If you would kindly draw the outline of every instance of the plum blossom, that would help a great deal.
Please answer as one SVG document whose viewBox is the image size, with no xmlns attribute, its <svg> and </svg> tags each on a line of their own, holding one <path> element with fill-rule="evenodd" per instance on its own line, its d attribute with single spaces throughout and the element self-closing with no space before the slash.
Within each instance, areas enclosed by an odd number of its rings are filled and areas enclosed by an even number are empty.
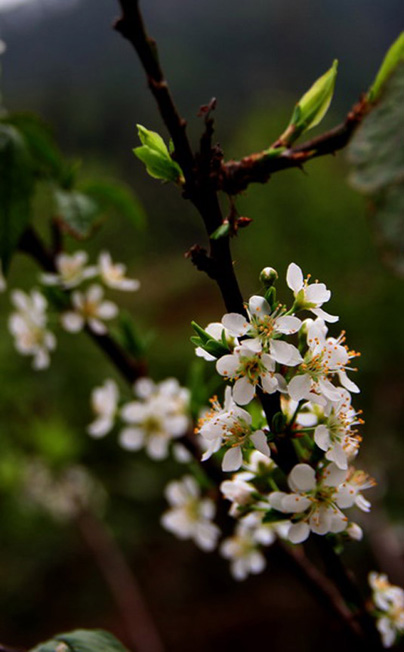
<svg viewBox="0 0 404 652">
<path fill-rule="evenodd" d="M 347 469 L 351 448 L 359 447 L 361 439 L 356 433 L 354 426 L 363 423 L 363 421 L 351 406 L 351 398 L 349 392 L 342 388 L 338 388 L 340 399 L 333 403 L 329 401 L 324 408 L 322 423 L 318 424 L 314 431 L 314 439 L 318 447 L 322 450 L 326 452 L 325 458 L 333 462 L 341 469 Z"/>
<path fill-rule="evenodd" d="M 208 441 L 209 445 L 203 456 L 202 461 L 209 459 L 213 453 L 219 450 L 221 446 L 229 447 L 223 458 L 222 467 L 223 471 L 234 471 L 240 468 L 243 460 L 243 449 L 250 446 L 250 442 L 263 454 L 269 457 L 270 453 L 265 434 L 262 430 L 252 431 L 252 417 L 248 412 L 237 405 L 233 399 L 231 388 L 227 387 L 225 391 L 224 407 L 221 407 L 216 396 L 211 401 L 212 408 L 200 419 L 197 430 L 202 437 Z"/>
<path fill-rule="evenodd" d="M 122 447 L 128 450 L 139 450 L 144 447 L 149 456 L 153 459 L 159 460 L 167 457 L 169 445 L 171 441 L 184 435 L 190 426 L 190 422 L 188 414 L 189 391 L 181 387 L 175 379 L 168 379 L 157 385 L 149 379 L 144 378 L 135 383 L 134 390 L 138 400 L 127 403 L 121 408 L 121 417 L 128 425 L 121 431 L 119 440 Z"/>
<path fill-rule="evenodd" d="M 250 574 L 258 574 L 262 572 L 266 565 L 266 561 L 261 549 L 262 546 L 269 546 L 276 540 L 276 527 L 272 524 L 262 524 L 262 515 L 258 512 L 252 512 L 237 522 L 233 536 L 225 539 L 222 543 L 219 550 L 222 556 L 230 560 L 230 568 L 232 576 L 238 581 L 242 581 Z"/>
<path fill-rule="evenodd" d="M 310 274 L 304 279 L 302 271 L 300 267 L 293 262 L 288 267 L 286 280 L 289 287 L 294 292 L 295 302 L 295 310 L 309 310 L 319 318 L 329 322 L 334 322 L 338 321 L 339 317 L 330 314 L 324 311 L 321 307 L 324 303 L 329 301 L 331 294 L 324 283 L 317 283 L 309 284 Z"/>
<path fill-rule="evenodd" d="M 104 436 L 111 431 L 114 425 L 119 396 L 118 388 L 116 382 L 111 379 L 107 379 L 103 385 L 94 389 L 91 396 L 91 402 L 93 411 L 95 415 L 95 420 L 87 427 L 87 431 L 92 437 L 99 438 Z"/>
<path fill-rule="evenodd" d="M 344 346 L 345 336 L 343 332 L 338 339 L 326 337 L 327 328 L 323 320 L 318 319 L 308 324 L 307 337 L 308 349 L 303 361 L 296 370 L 296 374 L 288 384 L 288 392 L 293 400 L 298 401 L 304 399 L 325 406 L 328 401 L 340 401 L 340 394 L 338 389 L 330 380 L 337 375 L 341 384 L 349 391 L 354 393 L 360 391 L 356 384 L 349 379 L 346 373 L 349 361 L 358 354 Z"/>
<path fill-rule="evenodd" d="M 392 646 L 395 642 L 398 635 L 404 635 L 404 590 L 397 586 L 390 584 L 386 575 L 373 572 L 369 573 L 369 583 L 373 593 L 372 597 L 376 609 L 377 627 L 382 639 L 383 646 L 387 648 Z"/>
<path fill-rule="evenodd" d="M 56 339 L 53 333 L 46 328 L 47 324 L 47 302 L 44 296 L 36 290 L 32 290 L 30 294 L 26 294 L 21 290 L 14 290 L 11 295 L 11 300 L 16 309 L 10 316 L 8 324 L 9 330 L 14 338 L 14 343 L 17 351 L 23 355 L 29 355 L 33 356 L 33 368 L 37 370 L 47 368 L 50 362 L 49 352 L 54 350 L 56 346 Z"/>
<path fill-rule="evenodd" d="M 284 382 L 282 376 L 275 373 L 275 361 L 270 355 L 259 350 L 254 350 L 244 343 L 240 346 L 237 346 L 232 354 L 222 356 L 216 363 L 216 368 L 219 374 L 230 380 L 234 381 L 233 395 L 234 401 L 240 405 L 245 405 L 252 401 L 257 391 L 257 387 L 261 387 L 265 393 L 273 393 L 278 389 L 283 389 Z"/>
<path fill-rule="evenodd" d="M 244 315 L 233 313 L 225 314 L 221 322 L 231 335 L 238 337 L 246 336 L 253 339 L 245 343 L 251 348 L 269 353 L 275 362 L 293 367 L 303 361 L 295 346 L 279 339 L 282 335 L 292 335 L 300 330 L 301 322 L 297 317 L 286 315 L 283 306 L 272 310 L 265 298 L 260 296 L 252 296 L 249 301 L 248 308 L 248 321 Z"/>
<path fill-rule="evenodd" d="M 41 274 L 41 280 L 44 285 L 59 285 L 67 289 L 76 287 L 84 281 L 97 275 L 97 271 L 95 267 L 86 267 L 88 259 L 88 254 L 84 251 L 78 251 L 72 254 L 62 253 L 57 255 L 55 259 L 56 273 L 45 273 Z"/>
<path fill-rule="evenodd" d="M 125 276 L 126 270 L 126 265 L 119 263 L 113 263 L 109 252 L 101 252 L 98 259 L 98 269 L 102 281 L 108 288 L 124 291 L 134 291 L 138 290 L 140 286 L 140 282 L 135 279 L 130 279 Z"/>
<path fill-rule="evenodd" d="M 99 285 L 93 284 L 84 292 L 74 291 L 71 298 L 74 309 L 66 312 L 61 315 L 61 321 L 64 328 L 68 331 L 73 333 L 78 332 L 83 329 L 86 324 L 95 334 L 102 335 L 108 332 L 103 320 L 113 319 L 118 313 L 118 307 L 112 302 L 103 300 L 103 288 Z"/>
<path fill-rule="evenodd" d="M 292 524 L 288 532 L 288 539 L 294 543 L 299 543 L 307 539 L 311 531 L 319 535 L 324 535 L 328 533 L 338 533 L 344 531 L 348 525 L 348 518 L 340 511 L 355 505 L 368 512 L 369 506 L 368 502 L 364 500 L 359 491 L 373 486 L 374 482 L 361 471 L 362 479 L 350 476 L 350 472 L 339 468 L 333 462 L 319 472 L 317 477 L 315 470 L 307 464 L 301 463 L 293 468 L 288 477 L 288 484 L 293 493 L 288 493 L 277 491 L 269 494 L 269 502 L 272 508 L 283 513 L 291 514 Z"/>
<path fill-rule="evenodd" d="M 185 476 L 181 480 L 169 482 L 165 490 L 165 496 L 171 508 L 162 515 L 161 522 L 163 527 L 181 539 L 192 539 L 203 551 L 210 551 L 215 548 L 221 531 L 212 521 L 215 515 L 215 505 L 213 501 L 207 498 L 202 498 L 199 487 L 192 476 Z"/>
</svg>

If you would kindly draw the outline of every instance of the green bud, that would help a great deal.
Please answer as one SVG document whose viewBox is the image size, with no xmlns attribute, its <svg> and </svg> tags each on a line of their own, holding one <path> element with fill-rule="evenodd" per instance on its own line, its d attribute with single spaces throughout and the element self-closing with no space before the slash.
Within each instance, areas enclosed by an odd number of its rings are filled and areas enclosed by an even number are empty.
<svg viewBox="0 0 404 652">
<path fill-rule="evenodd" d="M 154 178 L 180 183 L 184 182 L 183 173 L 178 163 L 171 158 L 168 148 L 159 134 L 148 130 L 141 125 L 137 125 L 139 137 L 143 145 L 134 149 L 134 154 L 145 164 L 148 174 Z"/>
<path fill-rule="evenodd" d="M 368 92 L 367 98 L 371 103 L 377 100 L 382 90 L 384 85 L 395 69 L 400 63 L 404 62 L 404 33 L 403 31 L 391 46 L 387 52 L 373 84 Z"/>
<path fill-rule="evenodd" d="M 265 288 L 270 288 L 276 282 L 278 278 L 278 274 L 276 270 L 274 268 L 270 267 L 265 267 L 261 272 L 259 278 L 260 281 Z"/>
<path fill-rule="evenodd" d="M 327 72 L 317 79 L 311 87 L 301 98 L 296 105 L 289 124 L 286 130 L 277 143 L 284 145 L 290 145 L 304 132 L 314 127 L 320 123 L 325 115 L 330 105 L 334 91 L 338 65 L 338 61 L 334 60 L 332 67 Z"/>
</svg>

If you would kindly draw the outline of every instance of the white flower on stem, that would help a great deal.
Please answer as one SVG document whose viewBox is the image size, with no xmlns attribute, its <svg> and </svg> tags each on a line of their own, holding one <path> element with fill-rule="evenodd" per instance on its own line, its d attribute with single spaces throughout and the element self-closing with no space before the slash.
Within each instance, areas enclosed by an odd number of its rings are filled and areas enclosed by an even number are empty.
<svg viewBox="0 0 404 652">
<path fill-rule="evenodd" d="M 199 487 L 192 476 L 185 476 L 182 480 L 169 482 L 165 490 L 165 497 L 172 508 L 163 514 L 161 520 L 163 527 L 181 539 L 192 539 L 203 551 L 210 551 L 215 548 L 221 531 L 212 521 L 215 515 L 215 505 L 213 501 L 207 498 L 202 498 Z"/>
<path fill-rule="evenodd" d="M 235 471 L 239 469 L 243 460 L 243 450 L 252 444 L 263 454 L 270 457 L 270 450 L 264 432 L 260 430 L 253 431 L 252 426 L 252 417 L 248 412 L 237 405 L 233 399 L 231 388 L 227 387 L 225 391 L 224 407 L 222 409 L 216 396 L 211 399 L 212 409 L 199 421 L 197 431 L 203 438 L 209 442 L 209 446 L 203 456 L 202 461 L 209 459 L 213 453 L 219 450 L 221 446 L 229 447 L 223 458 L 222 467 L 223 471 Z"/>
<path fill-rule="evenodd" d="M 271 393 L 283 389 L 283 379 L 280 375 L 275 373 L 275 361 L 270 355 L 259 350 L 253 349 L 247 344 L 243 344 L 235 348 L 233 354 L 226 355 L 220 358 L 216 364 L 216 368 L 219 374 L 223 376 L 228 380 L 234 381 L 233 395 L 234 401 L 240 405 L 245 405 L 252 401 L 256 393 L 257 387 L 261 387 L 264 392 Z"/>
<path fill-rule="evenodd" d="M 136 279 L 130 279 L 125 276 L 126 272 L 126 265 L 119 263 L 113 263 L 109 252 L 101 252 L 98 259 L 98 269 L 102 281 L 108 288 L 124 291 L 137 291 L 140 286 L 140 282 Z"/>
<path fill-rule="evenodd" d="M 309 325 L 307 337 L 308 350 L 301 365 L 296 369 L 296 374 L 288 384 L 288 392 L 293 400 L 298 401 L 304 399 L 325 406 L 328 401 L 340 401 L 339 389 L 330 381 L 337 375 L 340 383 L 349 391 L 356 393 L 360 391 L 356 384 L 349 379 L 346 372 L 350 360 L 360 354 L 350 350 L 344 345 L 345 335 L 343 331 L 339 338 L 326 338 L 327 329 L 323 320 L 317 319 Z"/>
<path fill-rule="evenodd" d="M 111 431 L 114 426 L 115 419 L 119 397 L 119 393 L 117 385 L 113 379 L 107 379 L 102 386 L 96 388 L 92 391 L 91 400 L 92 408 L 96 418 L 87 428 L 87 432 L 94 438 L 99 438 L 104 436 Z"/>
<path fill-rule="evenodd" d="M 272 508 L 283 513 L 291 514 L 292 524 L 288 533 L 288 539 L 294 543 L 299 543 L 307 539 L 311 531 L 319 535 L 324 535 L 328 533 L 338 533 L 344 531 L 348 525 L 348 519 L 340 510 L 351 507 L 355 504 L 364 509 L 359 498 L 359 484 L 362 490 L 374 485 L 366 475 L 366 481 L 357 484 L 357 490 L 353 489 L 349 476 L 349 472 L 339 469 L 335 464 L 331 463 L 316 476 L 315 469 L 304 463 L 295 465 L 288 477 L 288 484 L 293 493 L 274 492 L 269 495 L 269 502 Z"/>
<path fill-rule="evenodd" d="M 403 589 L 397 586 L 390 584 L 385 574 L 379 574 L 372 571 L 369 575 L 369 583 L 373 593 L 372 597 L 376 609 L 377 627 L 382 639 L 383 646 L 387 648 L 392 646 L 395 642 L 398 635 L 404 635 L 404 593 Z"/>
<path fill-rule="evenodd" d="M 370 502 L 366 499 L 364 497 L 361 492 L 375 486 L 376 484 L 375 480 L 362 470 L 358 470 L 350 467 L 347 472 L 346 480 L 337 488 L 338 498 L 338 505 L 342 508 L 348 508 L 355 505 L 364 512 L 369 512 L 371 507 Z"/>
<path fill-rule="evenodd" d="M 20 290 L 14 290 L 11 295 L 11 300 L 16 309 L 10 316 L 8 324 L 10 333 L 14 336 L 14 343 L 17 351 L 23 355 L 28 355 L 33 356 L 33 368 L 37 370 L 47 368 L 50 362 L 49 352 L 55 349 L 56 345 L 56 339 L 53 333 L 46 329 L 47 321 L 46 311 L 47 307 L 47 302 L 45 298 L 40 292 L 33 289 L 29 295 Z"/>
<path fill-rule="evenodd" d="M 324 417 L 319 425 L 317 425 L 314 431 L 314 438 L 315 442 L 320 449 L 326 452 L 325 456 L 329 461 L 333 461 L 339 468 L 347 470 L 348 466 L 348 461 L 352 447 L 358 448 L 361 440 L 353 426 L 364 423 L 363 421 L 351 406 L 351 398 L 349 392 L 342 388 L 338 388 L 340 399 L 334 403 L 328 402 L 324 409 Z"/>
<path fill-rule="evenodd" d="M 324 303 L 328 302 L 331 296 L 331 292 L 327 288 L 325 284 L 316 282 L 309 285 L 310 274 L 304 279 L 302 271 L 300 267 L 293 262 L 288 267 L 286 280 L 289 287 L 294 293 L 296 310 L 309 310 L 324 321 L 333 322 L 338 321 L 339 317 L 330 314 L 324 311 L 321 307 Z"/>
<path fill-rule="evenodd" d="M 275 362 L 289 366 L 294 366 L 303 361 L 297 347 L 278 338 L 284 335 L 290 335 L 298 332 L 301 326 L 301 322 L 297 317 L 286 315 L 283 307 L 278 308 L 273 311 L 264 297 L 254 296 L 249 299 L 248 312 L 248 319 L 243 315 L 235 313 L 225 314 L 221 322 L 231 335 L 238 337 L 246 336 L 253 339 L 243 343 L 252 348 L 262 350 L 270 355 Z"/>
<path fill-rule="evenodd" d="M 239 508 L 252 504 L 257 501 L 256 500 L 253 495 L 256 491 L 253 485 L 248 483 L 247 480 L 251 477 L 245 478 L 246 474 L 242 473 L 239 473 L 234 475 L 232 479 L 223 481 L 220 486 L 220 490 L 224 497 L 231 502 L 230 515 L 236 518 L 239 514 Z"/>
<path fill-rule="evenodd" d="M 232 336 L 226 328 L 219 322 L 213 322 L 208 324 L 204 330 L 214 339 L 220 342 L 221 341 L 223 332 L 224 332 L 226 340 L 231 349 L 235 347 L 238 343 L 237 339 Z M 206 351 L 206 350 L 201 347 L 197 347 L 195 350 L 195 354 L 199 357 L 203 358 L 207 361 L 213 361 L 217 358 Z"/>
<path fill-rule="evenodd" d="M 41 280 L 44 285 L 59 285 L 67 289 L 76 287 L 84 281 L 97 275 L 97 271 L 95 267 L 86 267 L 88 255 L 85 251 L 78 251 L 72 254 L 61 253 L 57 255 L 55 261 L 56 273 L 45 273 L 41 274 Z"/>
<path fill-rule="evenodd" d="M 249 574 L 258 574 L 262 572 L 266 565 L 266 560 L 261 550 L 261 546 L 269 546 L 274 542 L 276 537 L 273 525 L 262 524 L 262 515 L 257 512 L 253 512 L 240 519 L 235 528 L 234 535 L 224 540 L 220 547 L 220 554 L 231 561 L 230 568 L 232 576 L 239 581 L 246 579 Z"/>
<path fill-rule="evenodd" d="M 103 301 L 103 288 L 99 285 L 93 284 L 84 292 L 77 291 L 73 292 L 71 298 L 74 310 L 65 312 L 61 316 L 61 321 L 64 328 L 68 331 L 73 333 L 81 331 L 86 324 L 95 334 L 102 335 L 108 332 L 103 320 L 113 319 L 118 313 L 118 309 L 116 305 L 110 301 Z"/>
<path fill-rule="evenodd" d="M 157 385 L 149 379 L 142 379 L 135 384 L 135 393 L 139 396 L 139 400 L 130 402 L 124 405 L 121 410 L 121 417 L 129 425 L 121 431 L 119 440 L 122 447 L 128 450 L 139 450 L 144 447 L 149 456 L 153 459 L 159 460 L 167 457 L 169 444 L 174 439 L 184 436 L 188 429 L 190 424 L 188 413 L 189 391 L 181 387 L 175 379 L 169 379 Z"/>
</svg>

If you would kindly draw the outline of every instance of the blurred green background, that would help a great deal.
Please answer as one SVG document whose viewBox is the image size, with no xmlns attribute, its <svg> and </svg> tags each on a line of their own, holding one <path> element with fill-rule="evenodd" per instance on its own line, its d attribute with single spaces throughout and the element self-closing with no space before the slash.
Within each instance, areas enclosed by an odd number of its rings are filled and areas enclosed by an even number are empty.
<svg viewBox="0 0 404 652">
<path fill-rule="evenodd" d="M 87 465 L 109 495 L 102 517 L 118 538 L 137 575 L 169 650 L 251 650 L 263 638 L 275 649 L 317 650 L 325 635 L 334 634 L 329 649 L 350 648 L 336 622 L 317 603 L 275 553 L 263 575 L 237 586 L 228 575 L 227 563 L 214 554 L 206 556 L 189 543 L 178 542 L 159 528 L 159 516 L 164 508 L 162 489 L 168 479 L 183 472 L 175 463 L 152 463 L 142 454 L 132 455 L 119 450 L 113 434 L 101 441 L 91 441 L 84 429 L 91 419 L 89 397 L 91 389 L 108 377 L 118 378 L 106 359 L 83 336 L 60 335 L 50 369 L 36 374 L 15 351 L 6 327 L 10 306 L 7 295 L 0 295 L 0 357 L 3 379 L 0 400 L 0 502 L 1 506 L 0 567 L 0 641 L 25 648 L 58 631 L 80 626 L 109 628 L 130 644 L 114 604 L 74 523 L 57 521 L 27 498 L 31 489 L 22 488 L 27 461 L 41 459 L 57 474 L 71 462 Z M 141 332 L 152 336 L 148 351 L 151 377 L 158 380 L 175 375 L 185 384 L 193 358 L 190 320 L 203 324 L 220 319 L 224 311 L 217 289 L 183 257 L 192 244 L 206 242 L 199 218 L 172 187 L 149 179 L 130 149 L 138 144 L 134 126 L 138 122 L 165 135 L 134 52 L 110 27 L 118 11 L 115 0 L 43 1 L 12 11 L 0 11 L 0 36 L 9 46 L 2 59 L 4 99 L 9 110 L 35 110 L 51 124 L 66 155 L 83 161 L 83 178 L 95 175 L 120 178 L 133 186 L 147 213 L 147 228 L 140 233 L 123 219 L 109 219 L 87 246 L 94 258 L 103 247 L 128 265 L 130 275 L 140 279 L 142 290 L 134 295 L 115 295 L 121 305 L 131 312 Z M 372 80 L 385 51 L 402 28 L 402 1 L 256 0 L 237 5 L 232 1 L 191 3 L 184 0 L 150 0 L 142 4 L 150 33 L 157 39 L 164 69 L 195 144 L 202 127 L 196 111 L 216 95 L 216 137 L 229 159 L 265 148 L 282 132 L 297 98 L 337 57 L 340 62 L 335 101 L 321 128 L 338 123 Z M 366 422 L 360 463 L 379 480 L 372 497 L 379 517 L 367 517 L 369 531 L 378 533 L 381 509 L 388 510 L 397 546 L 404 550 L 402 459 L 403 375 L 403 282 L 392 273 L 361 197 L 347 185 L 348 167 L 342 154 L 308 163 L 304 173 L 295 169 L 275 176 L 266 186 L 253 186 L 236 202 L 240 213 L 253 218 L 253 224 L 234 240 L 233 254 L 244 297 L 259 291 L 258 274 L 268 264 L 279 270 L 281 297 L 289 297 L 284 278 L 288 263 L 294 261 L 333 290 L 329 311 L 340 315 L 339 325 L 331 328 L 333 335 L 346 328 L 349 346 L 362 352 L 356 379 L 363 391 L 354 404 L 363 409 Z M 350 548 L 345 557 L 358 567 L 361 581 L 378 562 L 374 547 L 367 543 Z M 10 287 L 31 288 L 37 269 L 20 255 L 12 263 Z M 71 240 L 67 244 L 72 251 L 82 246 Z"/>
</svg>

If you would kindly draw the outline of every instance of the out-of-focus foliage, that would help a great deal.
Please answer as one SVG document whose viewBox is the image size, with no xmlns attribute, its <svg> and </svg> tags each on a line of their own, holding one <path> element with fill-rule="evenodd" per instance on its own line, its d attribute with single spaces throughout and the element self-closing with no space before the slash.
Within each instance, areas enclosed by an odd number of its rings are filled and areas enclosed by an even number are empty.
<svg viewBox="0 0 404 652">
<path fill-rule="evenodd" d="M 77 630 L 72 632 L 57 635 L 55 638 L 39 645 L 33 648 L 32 652 L 125 652 L 125 648 L 119 643 L 119 641 L 108 632 L 97 630 Z"/>
</svg>

